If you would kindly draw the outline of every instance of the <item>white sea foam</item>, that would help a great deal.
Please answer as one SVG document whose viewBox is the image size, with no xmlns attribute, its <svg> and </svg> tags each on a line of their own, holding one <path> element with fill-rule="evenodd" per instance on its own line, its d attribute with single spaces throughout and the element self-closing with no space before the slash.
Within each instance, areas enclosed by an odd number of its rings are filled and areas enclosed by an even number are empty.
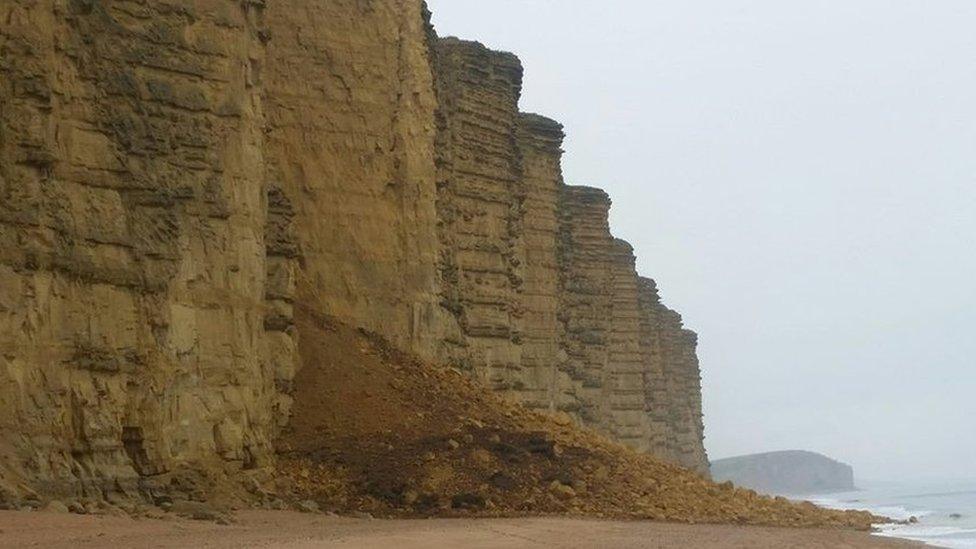
<svg viewBox="0 0 976 549">
<path fill-rule="evenodd" d="M 907 521 L 913 517 L 920 518 L 930 515 L 932 511 L 921 509 L 910 510 L 902 506 L 882 505 L 872 505 L 860 500 L 840 500 L 828 498 L 811 498 L 810 501 L 822 507 L 840 510 L 862 510 L 870 512 L 876 515 L 888 517 L 894 520 L 901 521 Z"/>
<path fill-rule="evenodd" d="M 814 503 L 823 507 L 842 510 L 852 509 L 863 510 L 904 523 L 900 524 L 877 524 L 875 535 L 912 540 L 948 549 L 976 549 L 976 525 L 972 493 L 965 491 L 931 492 L 923 493 L 913 490 L 890 490 L 882 492 L 867 490 L 856 494 L 850 493 L 837 496 L 833 498 L 823 497 L 809 499 Z M 913 505 L 922 501 L 926 503 L 926 507 Z M 913 516 L 918 522 L 907 523 Z"/>
<path fill-rule="evenodd" d="M 886 537 L 891 537 L 911 540 L 951 549 L 971 549 L 976 548 L 976 529 L 960 528 L 948 526 L 930 526 L 888 524 L 884 525 L 877 525 L 878 531 L 875 535 Z"/>
</svg>

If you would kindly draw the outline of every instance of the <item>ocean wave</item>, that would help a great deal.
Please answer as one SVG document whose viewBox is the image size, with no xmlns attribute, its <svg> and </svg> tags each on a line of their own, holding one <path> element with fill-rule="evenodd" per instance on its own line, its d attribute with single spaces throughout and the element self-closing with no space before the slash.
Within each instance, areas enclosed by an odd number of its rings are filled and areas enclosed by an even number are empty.
<svg viewBox="0 0 976 549">
<path fill-rule="evenodd" d="M 847 501 L 828 498 L 814 498 L 809 501 L 825 508 L 840 510 L 861 510 L 870 512 L 876 515 L 887 517 L 899 521 L 906 521 L 913 517 L 920 518 L 931 515 L 934 511 L 926 510 L 910 510 L 902 506 L 884 505 L 872 505 L 866 504 L 862 501 Z"/>
<path fill-rule="evenodd" d="M 887 537 L 906 539 L 951 549 L 976 549 L 976 524 L 969 520 L 955 525 L 946 520 L 954 514 L 945 509 L 952 507 L 933 506 L 934 510 L 913 507 L 910 503 L 904 506 L 890 501 L 873 503 L 864 499 L 817 497 L 809 501 L 826 508 L 841 510 L 862 510 L 903 522 L 899 524 L 881 524 L 875 525 L 876 530 L 875 535 Z M 971 514 L 964 509 L 970 509 L 969 503 L 964 503 L 959 514 Z M 916 492 L 924 497 L 935 492 Z M 957 491 L 947 495 L 967 494 L 967 492 Z M 918 522 L 906 523 L 913 517 L 920 520 Z M 921 501 L 921 498 L 913 498 L 913 501 Z M 955 506 L 959 502 L 951 502 Z"/>
<path fill-rule="evenodd" d="M 885 524 L 886 525 L 875 525 L 878 530 L 875 535 L 883 537 L 890 537 L 918 541 L 951 549 L 971 549 L 976 548 L 976 529 L 946 526 L 899 525 Z"/>
</svg>

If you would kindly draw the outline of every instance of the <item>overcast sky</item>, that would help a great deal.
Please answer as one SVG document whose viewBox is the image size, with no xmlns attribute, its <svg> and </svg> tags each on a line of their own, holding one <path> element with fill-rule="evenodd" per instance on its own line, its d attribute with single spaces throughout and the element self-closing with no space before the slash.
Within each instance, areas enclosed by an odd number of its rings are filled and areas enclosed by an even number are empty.
<svg viewBox="0 0 976 549">
<path fill-rule="evenodd" d="M 657 279 L 665 303 L 683 313 L 687 325 L 700 333 L 707 449 L 712 459 L 768 450 L 809 448 L 853 464 L 860 478 L 976 477 L 976 55 L 976 2 L 969 0 L 491 0 L 429 0 L 438 34 L 459 36 L 519 54 L 526 69 L 522 108 L 561 120 L 566 126 L 565 181 L 604 187 L 614 200 L 611 222 L 614 233 L 635 245 L 640 273 Z"/>
</svg>

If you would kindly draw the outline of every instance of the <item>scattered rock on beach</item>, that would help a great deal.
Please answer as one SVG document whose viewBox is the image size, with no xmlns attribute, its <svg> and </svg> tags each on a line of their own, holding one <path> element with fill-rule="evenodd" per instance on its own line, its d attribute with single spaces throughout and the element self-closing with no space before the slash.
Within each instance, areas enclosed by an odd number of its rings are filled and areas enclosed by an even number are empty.
<svg viewBox="0 0 976 549">
<path fill-rule="evenodd" d="M 52 500 L 45 505 L 42 510 L 46 512 L 57 513 L 68 513 L 70 508 L 62 502 L 58 500 Z"/>
<path fill-rule="evenodd" d="M 554 480 L 550 483 L 549 488 L 550 492 L 561 499 L 566 500 L 576 497 L 576 491 L 571 487 L 564 484 L 557 480 Z"/>
<path fill-rule="evenodd" d="M 483 495 L 472 493 L 464 493 L 453 496 L 451 503 L 453 509 L 465 509 L 472 510 L 483 509 L 486 505 L 486 500 Z"/>
<path fill-rule="evenodd" d="M 196 520 L 205 520 L 216 521 L 226 515 L 208 504 L 200 502 L 183 500 L 178 500 L 173 502 L 169 512 L 188 518 Z"/>
<path fill-rule="evenodd" d="M 307 513 L 318 513 L 320 510 L 319 505 L 315 501 L 309 500 L 301 501 L 297 506 L 300 511 Z"/>
</svg>

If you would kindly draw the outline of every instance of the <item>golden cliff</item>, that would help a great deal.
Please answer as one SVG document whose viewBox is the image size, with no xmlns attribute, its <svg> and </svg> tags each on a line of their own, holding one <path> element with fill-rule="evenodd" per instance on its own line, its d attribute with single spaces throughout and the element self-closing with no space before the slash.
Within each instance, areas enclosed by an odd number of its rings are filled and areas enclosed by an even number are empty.
<svg viewBox="0 0 976 549">
<path fill-rule="evenodd" d="M 380 334 L 404 350 L 452 365 L 529 407 L 563 412 L 617 440 L 705 473 L 696 335 L 682 328 L 680 316 L 661 305 L 654 282 L 637 275 L 631 246 L 610 236 L 606 192 L 564 184 L 560 168 L 562 129 L 555 121 L 518 111 L 522 69 L 517 57 L 456 39 L 435 37 L 421 0 L 246 0 L 238 3 L 215 0 L 6 0 L 0 11 L 0 494 L 192 490 L 196 471 L 232 474 L 258 470 L 274 459 L 273 441 L 290 416 L 302 331 L 293 321 L 296 303 Z"/>
</svg>

